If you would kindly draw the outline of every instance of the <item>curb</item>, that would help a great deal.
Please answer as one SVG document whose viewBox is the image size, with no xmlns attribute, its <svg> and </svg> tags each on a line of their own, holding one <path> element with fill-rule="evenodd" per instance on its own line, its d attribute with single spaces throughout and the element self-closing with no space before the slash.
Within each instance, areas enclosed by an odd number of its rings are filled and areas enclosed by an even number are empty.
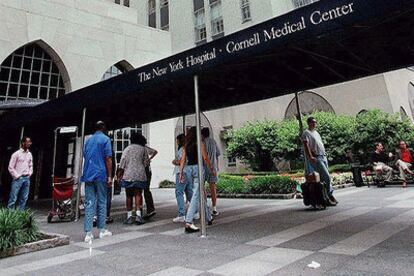
<svg viewBox="0 0 414 276">
<path fill-rule="evenodd" d="M 3 258 L 34 252 L 47 249 L 65 245 L 69 245 L 70 240 L 69 236 L 64 235 L 60 234 L 50 233 L 42 233 L 46 238 L 35 242 L 29 243 L 13 248 L 6 250 L 0 253 L 0 259 Z"/>
</svg>

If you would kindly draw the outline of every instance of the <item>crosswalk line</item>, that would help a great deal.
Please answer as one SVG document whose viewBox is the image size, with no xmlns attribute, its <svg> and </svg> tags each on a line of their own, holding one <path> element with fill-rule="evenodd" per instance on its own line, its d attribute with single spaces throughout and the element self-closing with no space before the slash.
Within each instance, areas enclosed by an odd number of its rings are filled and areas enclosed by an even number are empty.
<svg viewBox="0 0 414 276">
<path fill-rule="evenodd" d="M 394 235 L 407 228 L 414 224 L 414 210 L 410 210 L 388 220 L 375 225 L 363 231 L 349 237 L 323 249 L 319 252 L 338 254 L 350 255 L 354 256 L 358 255 L 380 243 L 384 241 Z"/>
<path fill-rule="evenodd" d="M 330 215 L 325 217 L 320 218 L 313 221 L 302 224 L 285 230 L 262 238 L 248 242 L 249 245 L 254 245 L 272 247 L 311 233 L 322 229 L 339 222 L 344 221 L 353 217 L 359 216 L 367 213 L 378 208 L 372 207 L 359 207 Z"/>
<path fill-rule="evenodd" d="M 50 267 L 64 264 L 79 260 L 86 259 L 95 256 L 100 255 L 106 253 L 98 250 L 89 251 L 91 250 L 84 250 L 82 251 L 76 252 L 49 258 L 43 260 L 39 260 L 34 262 L 23 264 L 18 265 L 4 269 L 0 269 L 0 275 L 7 275 L 9 276 L 14 275 L 18 275 Z"/>
<path fill-rule="evenodd" d="M 135 232 L 130 232 L 114 235 L 110 237 L 107 237 L 103 239 L 98 239 L 94 240 L 92 244 L 90 245 L 84 242 L 78 242 L 73 244 L 73 245 L 85 248 L 97 248 L 109 245 L 117 244 L 123 242 L 140 238 L 152 235 L 152 233 L 150 233 L 134 231 Z"/>
<path fill-rule="evenodd" d="M 225 224 L 248 218 L 262 215 L 273 212 L 278 211 L 284 210 L 291 207 L 291 205 L 280 205 L 275 206 L 267 207 L 269 206 L 262 206 L 268 208 L 263 208 L 259 210 L 244 213 L 226 217 L 220 219 L 214 222 L 214 223 L 210 228 Z M 176 236 L 180 235 L 184 233 L 182 226 L 181 228 L 168 231 L 159 234 L 171 236 Z"/>
</svg>

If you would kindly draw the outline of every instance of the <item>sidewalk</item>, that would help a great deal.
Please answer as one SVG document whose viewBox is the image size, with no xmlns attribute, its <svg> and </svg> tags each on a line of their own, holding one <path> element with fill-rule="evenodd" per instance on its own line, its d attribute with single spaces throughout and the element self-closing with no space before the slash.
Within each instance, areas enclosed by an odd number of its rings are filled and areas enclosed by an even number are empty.
<svg viewBox="0 0 414 276">
<path fill-rule="evenodd" d="M 115 236 L 101 240 L 96 239 L 91 247 L 83 243 L 82 220 L 78 222 L 48 224 L 41 217 L 43 211 L 38 213 L 42 230 L 70 235 L 72 242 L 67 246 L 0 260 L 0 275 L 205 275 L 394 275 L 412 275 L 414 236 L 414 188 L 403 189 L 395 187 L 381 189 L 365 188 L 348 188 L 335 192 L 340 204 L 324 211 L 310 211 L 298 200 L 219 199 L 220 215 L 212 226 L 207 228 L 207 238 L 200 238 L 198 234 L 185 234 L 183 225 L 171 223 L 176 213 L 174 190 L 153 190 L 157 206 L 157 214 L 152 221 L 141 226 L 125 227 L 122 223 L 124 216 L 122 209 L 123 197 L 115 197 L 115 223 L 108 226 Z M 313 261 L 320 263 L 321 268 L 311 269 L 306 266 Z"/>
</svg>

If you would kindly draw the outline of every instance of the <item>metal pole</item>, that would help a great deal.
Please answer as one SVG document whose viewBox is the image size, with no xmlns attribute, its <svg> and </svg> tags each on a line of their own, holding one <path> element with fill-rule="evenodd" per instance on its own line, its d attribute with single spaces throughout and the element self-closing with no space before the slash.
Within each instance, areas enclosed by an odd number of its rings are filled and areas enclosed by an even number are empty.
<svg viewBox="0 0 414 276">
<path fill-rule="evenodd" d="M 21 129 L 19 143 L 18 148 L 22 147 L 21 146 L 21 142 L 24 136 L 25 127 L 23 126 L 22 125 Z"/>
<path fill-rule="evenodd" d="M 183 115 L 183 121 L 182 125 L 183 129 L 183 134 L 186 135 L 186 117 L 187 116 Z"/>
<path fill-rule="evenodd" d="M 203 164 L 201 149 L 201 130 L 200 121 L 199 98 L 199 94 L 198 77 L 196 74 L 194 77 L 194 82 L 195 104 L 196 125 L 197 137 L 197 142 L 198 164 L 199 182 L 200 204 L 200 209 L 199 209 L 201 224 L 201 237 L 206 237 L 206 227 L 205 206 L 206 202 L 205 201 L 204 187 Z"/>
<path fill-rule="evenodd" d="M 54 185 L 55 167 L 56 161 L 56 157 L 57 139 L 58 132 L 60 128 L 60 127 L 59 127 L 55 129 L 54 142 L 53 156 L 52 163 L 52 173 L 51 177 L 52 185 L 52 190 L 54 186 Z M 52 211 L 53 213 L 55 209 L 54 204 L 55 202 L 52 198 Z"/>
<path fill-rule="evenodd" d="M 301 138 L 303 131 L 303 125 L 301 113 L 299 101 L 299 97 L 298 99 L 299 93 L 297 92 L 295 92 L 295 98 L 297 110 L 297 118 L 299 122 L 300 132 L 299 134 Z"/>
<path fill-rule="evenodd" d="M 78 181 L 76 204 L 76 221 L 80 220 L 79 219 L 79 206 L 81 191 L 81 184 L 80 177 L 82 172 L 83 158 L 83 152 L 85 133 L 86 111 L 86 108 L 83 108 L 82 117 L 81 136 L 80 155 L 79 159 L 78 176 L 77 183 Z"/>
<path fill-rule="evenodd" d="M 302 135 L 304 130 L 303 127 L 302 117 L 300 107 L 299 100 L 298 95 L 299 97 L 299 93 L 297 92 L 295 92 L 295 98 L 297 110 L 297 118 L 299 122 L 299 126 L 300 128 L 299 133 L 299 137 L 300 145 L 302 145 Z M 304 160 L 305 176 L 308 172 L 307 171 L 307 159 L 306 154 L 307 153 L 303 152 Z M 302 147 L 304 151 L 306 150 Z"/>
</svg>

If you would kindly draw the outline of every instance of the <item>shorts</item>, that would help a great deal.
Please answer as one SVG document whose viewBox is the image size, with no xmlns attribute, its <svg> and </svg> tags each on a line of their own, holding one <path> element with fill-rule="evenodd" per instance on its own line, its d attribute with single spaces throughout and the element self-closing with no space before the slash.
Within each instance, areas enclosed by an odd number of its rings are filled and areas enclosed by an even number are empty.
<svg viewBox="0 0 414 276">
<path fill-rule="evenodd" d="M 140 194 L 142 190 L 138 188 L 127 188 L 125 189 L 126 193 L 126 196 L 129 197 L 133 197 L 139 194 L 139 192 Z"/>
<path fill-rule="evenodd" d="M 126 189 L 131 188 L 144 189 L 148 188 L 148 182 L 146 181 L 128 181 L 122 180 L 121 183 L 121 187 Z"/>
<path fill-rule="evenodd" d="M 206 168 L 205 167 L 204 174 L 204 181 L 210 184 L 211 183 L 215 183 L 216 185 L 218 181 L 218 177 L 213 175 L 214 174 L 211 174 L 210 170 Z"/>
</svg>

